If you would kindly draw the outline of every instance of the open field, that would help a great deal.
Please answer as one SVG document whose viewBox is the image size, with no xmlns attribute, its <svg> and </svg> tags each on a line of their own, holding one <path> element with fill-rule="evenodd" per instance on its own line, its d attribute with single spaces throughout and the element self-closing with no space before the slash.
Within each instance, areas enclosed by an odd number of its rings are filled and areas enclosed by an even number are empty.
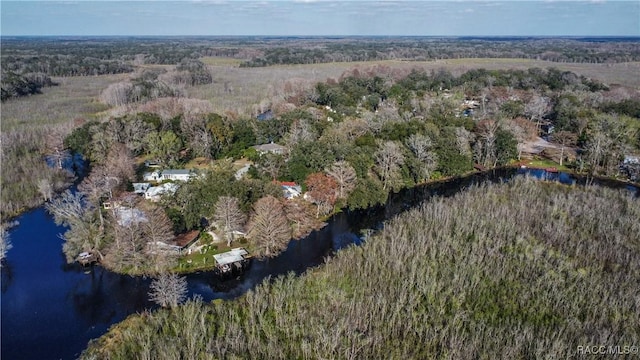
<svg viewBox="0 0 640 360">
<path fill-rule="evenodd" d="M 2 132 L 19 128 L 25 128 L 66 123 L 79 117 L 90 118 L 107 108 L 104 104 L 99 103 L 97 99 L 99 95 L 110 83 L 121 81 L 130 75 L 122 74 L 120 75 L 86 76 L 76 77 L 54 78 L 53 80 L 59 84 L 58 86 L 42 88 L 42 94 L 13 99 L 2 104 Z"/>
<path fill-rule="evenodd" d="M 226 62 L 213 58 L 205 58 L 213 75 L 214 83 L 187 89 L 188 96 L 196 98 L 210 100 L 217 112 L 232 111 L 242 114 L 254 114 L 269 106 L 272 100 L 285 93 L 285 87 L 290 85 L 294 88 L 310 88 L 317 82 L 332 78 L 337 78 L 346 71 L 356 68 L 362 71 L 374 68 L 382 75 L 389 75 L 408 72 L 412 69 L 438 70 L 443 69 L 458 75 L 472 69 L 483 68 L 490 70 L 503 69 L 526 69 L 534 67 L 545 68 L 554 67 L 564 71 L 569 71 L 610 84 L 618 84 L 640 90 L 640 62 L 608 64 L 564 63 L 523 59 L 455 59 L 420 62 L 406 61 L 342 62 L 304 65 L 293 65 L 250 68 L 240 68 L 235 61 Z"/>
</svg>

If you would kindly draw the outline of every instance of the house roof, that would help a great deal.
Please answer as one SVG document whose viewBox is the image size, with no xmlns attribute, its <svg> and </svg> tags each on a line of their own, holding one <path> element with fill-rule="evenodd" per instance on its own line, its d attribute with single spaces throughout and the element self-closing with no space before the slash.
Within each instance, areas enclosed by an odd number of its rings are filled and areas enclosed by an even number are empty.
<svg viewBox="0 0 640 360">
<path fill-rule="evenodd" d="M 200 233 L 198 230 L 193 230 L 186 233 L 181 234 L 177 235 L 174 239 L 174 241 L 176 245 L 182 247 L 180 248 L 184 248 L 186 247 L 195 241 L 198 237 Z"/>
<path fill-rule="evenodd" d="M 285 150 L 286 148 L 287 147 L 278 144 L 272 143 L 267 143 L 269 144 L 256 145 L 252 147 L 256 149 L 256 150 L 261 151 L 272 151 Z"/>
<path fill-rule="evenodd" d="M 168 182 L 159 186 L 153 187 L 148 188 L 145 193 L 147 197 L 151 197 L 159 195 L 168 192 L 175 192 L 178 188 L 176 184 Z"/>
<path fill-rule="evenodd" d="M 225 265 L 235 263 L 233 262 L 243 261 L 248 253 L 244 248 L 235 248 L 227 252 L 214 255 L 213 256 L 216 261 L 219 265 Z"/>
<path fill-rule="evenodd" d="M 162 175 L 189 175 L 191 172 L 191 170 L 185 169 L 167 169 L 169 170 L 164 170 L 162 173 Z"/>
<path fill-rule="evenodd" d="M 281 184 L 279 185 L 284 186 L 288 186 L 292 187 L 299 186 L 294 182 L 283 182 L 285 181 L 279 183 Z"/>
</svg>

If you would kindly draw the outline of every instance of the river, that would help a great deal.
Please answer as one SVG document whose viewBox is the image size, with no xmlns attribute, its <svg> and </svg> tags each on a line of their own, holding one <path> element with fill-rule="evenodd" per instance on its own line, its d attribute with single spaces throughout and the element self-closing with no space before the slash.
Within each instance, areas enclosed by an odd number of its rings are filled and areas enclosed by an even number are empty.
<svg viewBox="0 0 640 360">
<path fill-rule="evenodd" d="M 19 225 L 9 231 L 13 246 L 2 268 L 1 319 L 1 359 L 76 359 L 90 340 L 104 334 L 110 326 L 121 321 L 131 314 L 157 308 L 148 298 L 150 279 L 120 275 L 105 270 L 98 266 L 86 269 L 76 264 L 66 264 L 62 251 L 62 241 L 59 236 L 65 229 L 56 225 L 50 215 L 41 207 L 24 214 L 18 218 Z M 433 195 L 449 196 L 475 183 L 486 181 L 507 181 L 516 174 L 527 174 L 568 184 L 585 184 L 588 179 L 564 173 L 548 173 L 543 170 L 523 169 L 502 169 L 408 189 L 391 195 L 386 205 L 365 210 L 340 213 L 332 217 L 324 228 L 314 232 L 302 240 L 291 241 L 285 252 L 275 258 L 253 262 L 251 266 L 241 277 L 224 281 L 207 272 L 187 275 L 190 296 L 200 295 L 206 302 L 215 299 L 231 299 L 241 295 L 266 279 L 290 272 L 301 273 L 309 268 L 322 264 L 327 256 L 342 248 L 361 241 L 361 236 L 366 229 L 378 229 L 384 221 L 416 205 Z M 640 188 L 615 181 L 597 180 L 599 184 L 611 187 L 626 188 L 640 197 Z"/>
</svg>

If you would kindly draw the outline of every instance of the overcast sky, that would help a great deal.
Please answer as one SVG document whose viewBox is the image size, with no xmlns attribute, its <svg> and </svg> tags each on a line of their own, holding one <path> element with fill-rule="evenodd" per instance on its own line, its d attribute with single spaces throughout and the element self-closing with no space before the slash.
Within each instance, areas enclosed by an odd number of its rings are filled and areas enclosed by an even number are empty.
<svg viewBox="0 0 640 360">
<path fill-rule="evenodd" d="M 620 1 L 414 1 L 373 1 L 361 0 L 339 1 L 310 0 L 290 1 L 19 1 L 1 0 L 1 35 L 15 35 L 386 35 L 457 36 L 467 35 L 502 36 L 514 35 L 519 36 L 532 35 L 551 36 L 558 35 L 581 36 L 640 36 L 640 0 Z"/>
</svg>

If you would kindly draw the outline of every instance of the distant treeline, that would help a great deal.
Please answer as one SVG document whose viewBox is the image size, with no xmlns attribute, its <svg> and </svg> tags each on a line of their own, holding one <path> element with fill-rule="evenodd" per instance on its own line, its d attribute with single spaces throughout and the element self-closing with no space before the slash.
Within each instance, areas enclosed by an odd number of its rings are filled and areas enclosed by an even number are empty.
<svg viewBox="0 0 640 360">
<path fill-rule="evenodd" d="M 542 60 L 558 62 L 599 63 L 613 63 L 640 60 L 640 49 L 637 39 L 614 39 L 605 42 L 592 39 L 583 40 L 571 39 L 511 39 L 507 40 L 408 38 L 401 39 L 385 38 L 383 39 L 369 39 L 334 41 L 306 44 L 298 42 L 298 46 L 282 45 L 262 48 L 262 54 L 243 63 L 242 67 L 254 67 L 284 64 L 303 64 L 337 62 L 388 60 L 412 60 L 417 61 L 464 58 L 517 58 Z"/>
<path fill-rule="evenodd" d="M 419 61 L 439 59 L 472 58 L 521 58 L 565 62 L 594 63 L 640 61 L 639 38 L 594 38 L 584 39 L 562 38 L 465 38 L 401 37 L 308 38 L 242 37 L 147 37 L 143 38 L 127 37 L 43 37 L 39 38 L 11 37 L 2 39 L 2 70 L 19 73 L 42 72 L 51 76 L 83 76 L 121 73 L 133 71 L 134 66 L 144 64 L 177 64 L 186 59 L 195 59 L 208 56 L 238 58 L 244 60 L 242 67 L 256 67 L 283 64 L 302 64 L 336 62 L 387 60 L 394 59 Z"/>
</svg>

